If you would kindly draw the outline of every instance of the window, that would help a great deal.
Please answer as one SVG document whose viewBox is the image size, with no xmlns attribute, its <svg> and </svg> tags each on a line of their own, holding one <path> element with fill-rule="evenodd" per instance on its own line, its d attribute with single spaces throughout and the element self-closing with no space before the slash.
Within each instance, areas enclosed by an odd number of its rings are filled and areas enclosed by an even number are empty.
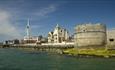
<svg viewBox="0 0 115 70">
<path fill-rule="evenodd" d="M 109 39 L 110 42 L 113 42 L 115 40 L 113 39 Z"/>
</svg>

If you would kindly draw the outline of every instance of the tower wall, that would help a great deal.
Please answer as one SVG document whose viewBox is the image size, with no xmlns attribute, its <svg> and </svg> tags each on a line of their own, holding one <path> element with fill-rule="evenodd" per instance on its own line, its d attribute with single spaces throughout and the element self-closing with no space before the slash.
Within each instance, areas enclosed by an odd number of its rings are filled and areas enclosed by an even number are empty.
<svg viewBox="0 0 115 70">
<path fill-rule="evenodd" d="M 106 26 L 102 24 L 81 24 L 83 25 L 78 25 L 76 28 L 76 35 L 75 44 L 79 47 L 88 47 L 91 46 L 89 47 L 98 46 L 104 46 L 106 43 Z"/>
</svg>

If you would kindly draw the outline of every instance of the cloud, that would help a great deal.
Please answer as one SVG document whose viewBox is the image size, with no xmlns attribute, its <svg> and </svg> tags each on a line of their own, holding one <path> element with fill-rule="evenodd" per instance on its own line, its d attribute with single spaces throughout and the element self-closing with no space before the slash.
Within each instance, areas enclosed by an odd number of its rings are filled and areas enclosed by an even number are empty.
<svg viewBox="0 0 115 70">
<path fill-rule="evenodd" d="M 4 37 L 4 39 L 9 38 L 9 39 L 16 38 L 20 38 L 21 36 L 21 35 L 18 29 L 12 24 L 10 20 L 11 16 L 10 13 L 9 13 L 5 11 L 0 10 L 0 37 L 1 39 L 3 35 Z"/>
<path fill-rule="evenodd" d="M 31 29 L 33 31 L 35 32 L 33 33 L 37 33 L 35 31 L 38 29 L 42 29 L 40 28 L 45 26 L 44 25 L 40 25 L 40 23 L 38 26 L 38 22 L 41 22 L 38 20 L 41 20 L 50 16 L 51 15 L 48 15 L 53 13 L 57 10 L 57 6 L 59 5 L 51 4 L 46 4 L 45 6 L 41 6 L 37 8 L 33 8 L 33 6 L 26 4 L 25 6 L 25 4 L 22 6 L 14 6 L 16 4 L 13 4 L 13 6 L 8 1 L 8 5 L 6 2 L 7 5 L 0 5 L 0 42 L 3 38 L 5 40 L 9 39 L 13 39 L 18 38 L 18 39 L 23 38 L 24 35 L 26 35 L 25 31 L 26 23 L 27 18 L 33 19 L 31 20 L 35 22 L 34 25 L 32 22 Z"/>
<path fill-rule="evenodd" d="M 55 10 L 56 12 L 57 6 L 55 5 L 49 5 L 49 6 L 41 9 L 35 13 L 37 16 L 47 16 L 49 14 L 54 12 Z"/>
</svg>

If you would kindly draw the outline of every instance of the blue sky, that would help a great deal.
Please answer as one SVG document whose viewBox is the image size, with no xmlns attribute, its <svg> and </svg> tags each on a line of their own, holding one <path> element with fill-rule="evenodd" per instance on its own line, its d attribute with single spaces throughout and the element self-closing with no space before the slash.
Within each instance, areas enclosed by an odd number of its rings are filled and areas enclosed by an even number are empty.
<svg viewBox="0 0 115 70">
<path fill-rule="evenodd" d="M 18 38 L 22 38 L 26 35 L 25 33 L 25 29 L 27 22 L 28 17 L 30 19 L 31 31 L 31 35 L 35 36 L 40 35 L 48 36 L 47 35 L 48 32 L 53 30 L 56 25 L 57 24 L 58 24 L 63 27 L 67 29 L 71 35 L 72 34 L 74 33 L 74 28 L 77 24 L 90 23 L 102 23 L 106 24 L 108 29 L 114 28 L 115 26 L 115 0 L 0 0 L 0 39 L 1 41 L 4 40 Z"/>
</svg>

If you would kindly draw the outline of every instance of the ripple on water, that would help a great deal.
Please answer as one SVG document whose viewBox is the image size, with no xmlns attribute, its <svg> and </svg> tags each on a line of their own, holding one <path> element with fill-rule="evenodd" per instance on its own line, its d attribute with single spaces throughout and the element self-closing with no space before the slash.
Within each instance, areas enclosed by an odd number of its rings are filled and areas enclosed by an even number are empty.
<svg viewBox="0 0 115 70">
<path fill-rule="evenodd" d="M 32 51 L 28 51 L 16 49 L 0 49 L 0 70 L 115 70 L 115 58 L 105 59 L 107 58 L 78 58 L 70 56 L 65 55 L 61 55 L 57 54 L 42 52 Z"/>
</svg>

